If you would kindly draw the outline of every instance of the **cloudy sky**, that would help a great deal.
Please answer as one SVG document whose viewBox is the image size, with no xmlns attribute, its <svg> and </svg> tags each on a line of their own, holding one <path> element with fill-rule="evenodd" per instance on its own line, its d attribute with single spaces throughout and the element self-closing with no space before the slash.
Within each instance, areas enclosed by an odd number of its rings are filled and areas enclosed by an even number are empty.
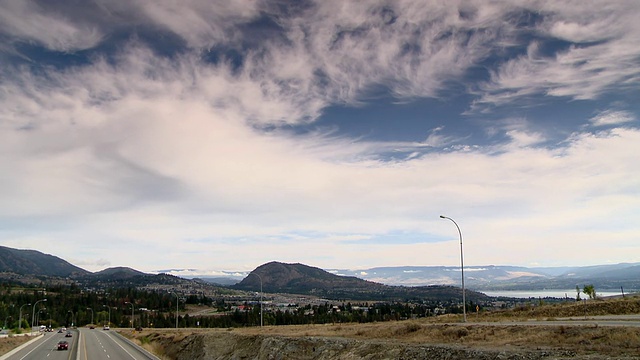
<svg viewBox="0 0 640 360">
<path fill-rule="evenodd" d="M 464 238 L 465 264 L 541 266 L 582 265 L 640 261 L 640 2 L 635 0 L 595 1 L 424 1 L 153 0 L 0 0 L 0 245 L 50 253 L 91 271 L 123 265 L 146 271 L 190 268 L 209 275 L 221 270 L 247 271 L 269 261 L 298 262 L 318 267 L 362 269 L 375 266 L 460 264 L 456 225 L 438 215 L 450 216 L 460 225 Z"/>
</svg>

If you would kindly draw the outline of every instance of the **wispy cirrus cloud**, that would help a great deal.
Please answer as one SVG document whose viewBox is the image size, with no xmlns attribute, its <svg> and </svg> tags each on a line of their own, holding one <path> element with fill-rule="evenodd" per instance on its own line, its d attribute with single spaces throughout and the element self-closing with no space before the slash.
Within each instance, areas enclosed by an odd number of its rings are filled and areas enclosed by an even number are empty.
<svg viewBox="0 0 640 360">
<path fill-rule="evenodd" d="M 633 114 L 627 111 L 613 110 L 608 110 L 601 112 L 589 120 L 595 126 L 619 125 L 629 123 L 636 120 Z"/>
<path fill-rule="evenodd" d="M 9 42 L 36 42 L 51 50 L 62 51 L 71 51 L 93 47 L 103 39 L 104 34 L 100 29 L 87 22 L 79 21 L 61 13 L 49 11 L 37 2 L 29 0 L 23 1 L 7 0 L 0 3 L 0 33 L 6 37 Z"/>
<path fill-rule="evenodd" d="M 11 52 L 19 42 L 32 44 L 60 56 L 85 56 L 82 62 L 50 67 L 46 60 L 13 59 L 0 69 L 0 235 L 5 245 L 55 252 L 61 239 L 87 261 L 87 266 L 129 265 L 149 270 L 192 265 L 247 270 L 272 259 L 333 267 L 457 263 L 456 237 L 436 216 L 443 213 L 462 220 L 472 263 L 504 263 L 504 252 L 512 263 L 549 262 L 582 263 L 586 257 L 574 249 L 587 246 L 591 263 L 602 257 L 624 261 L 637 249 L 640 170 L 635 159 L 640 138 L 633 110 L 609 110 L 574 116 L 579 125 L 549 141 L 555 128 L 535 114 L 500 114 L 502 105 L 545 106 L 542 97 L 594 100 L 615 90 L 637 89 L 637 30 L 630 16 L 636 8 L 635 2 L 609 2 L 597 13 L 575 3 L 497 1 L 486 3 L 423 1 L 365 2 L 324 1 L 288 4 L 248 1 L 219 4 L 196 0 L 176 3 L 137 0 L 56 6 L 40 1 L 4 2 L 1 15 L 22 18 L 24 22 L 1 22 L 2 51 Z M 399 122 L 411 140 L 354 136 L 342 131 L 340 120 L 315 128 L 334 107 L 350 107 L 362 111 L 342 121 L 376 127 L 370 105 L 385 97 L 396 107 L 426 98 L 443 103 L 462 98 L 496 114 L 485 119 L 477 110 L 466 114 L 434 113 L 430 107 L 419 108 L 414 121 L 430 125 L 416 128 L 411 121 Z M 406 235 L 410 242 L 376 241 Z M 50 33 L 28 23 L 52 24 Z M 615 239 L 616 246 L 603 247 L 604 239 Z M 378 121 L 395 123 L 396 113 Z M 152 40 L 139 29 L 157 34 Z"/>
<path fill-rule="evenodd" d="M 541 38 L 530 43 L 525 54 L 507 61 L 491 72 L 491 80 L 480 85 L 479 96 L 476 105 L 499 105 L 522 102 L 534 95 L 541 95 L 557 97 L 566 97 L 579 100 L 594 99 L 616 87 L 624 87 L 637 88 L 640 71 L 637 65 L 640 54 L 640 27 L 634 17 L 640 10 L 640 4 L 633 2 L 594 3 L 598 8 L 597 14 L 583 3 L 572 2 L 554 3 L 549 2 L 533 3 L 523 6 L 529 10 L 544 14 L 540 23 L 534 28 L 546 40 L 550 38 L 570 42 L 566 46 L 560 47 L 550 55 L 541 49 Z"/>
</svg>

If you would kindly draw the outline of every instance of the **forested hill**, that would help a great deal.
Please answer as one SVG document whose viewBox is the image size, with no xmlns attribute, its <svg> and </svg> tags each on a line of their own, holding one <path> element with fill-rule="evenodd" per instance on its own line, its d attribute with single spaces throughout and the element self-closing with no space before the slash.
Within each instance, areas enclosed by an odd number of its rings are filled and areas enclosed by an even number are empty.
<svg viewBox="0 0 640 360">
<path fill-rule="evenodd" d="M 89 275 L 89 272 L 55 256 L 46 254 L 33 250 L 24 250 L 16 249 L 0 246 L 0 272 L 4 272 L 13 273 L 21 275 L 51 276 L 62 277 Z"/>
<path fill-rule="evenodd" d="M 264 292 L 301 294 L 312 295 L 332 299 L 369 300 L 400 300 L 425 298 L 442 300 L 459 299 L 461 295 L 461 289 L 453 286 L 431 286 L 413 287 L 393 286 L 385 285 L 349 276 L 338 276 L 318 268 L 300 264 L 289 264 L 277 262 L 271 262 L 258 267 L 239 283 L 232 287 L 236 289 L 243 290 L 259 291 L 261 287 Z M 486 299 L 486 295 L 471 291 L 467 291 L 467 296 L 474 301 Z"/>
</svg>

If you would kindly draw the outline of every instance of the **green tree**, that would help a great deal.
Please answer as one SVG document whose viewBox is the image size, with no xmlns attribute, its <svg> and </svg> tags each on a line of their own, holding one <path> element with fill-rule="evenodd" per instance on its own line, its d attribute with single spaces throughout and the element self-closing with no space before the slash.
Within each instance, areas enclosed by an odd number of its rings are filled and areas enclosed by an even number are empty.
<svg viewBox="0 0 640 360">
<path fill-rule="evenodd" d="M 576 301 L 581 301 L 580 293 L 581 293 L 580 289 L 578 285 L 576 285 L 576 293 L 577 291 Z"/>
<path fill-rule="evenodd" d="M 590 299 L 594 299 L 596 298 L 596 294 L 595 287 L 591 284 L 589 285 L 584 285 L 583 290 L 584 293 L 589 296 Z"/>
</svg>

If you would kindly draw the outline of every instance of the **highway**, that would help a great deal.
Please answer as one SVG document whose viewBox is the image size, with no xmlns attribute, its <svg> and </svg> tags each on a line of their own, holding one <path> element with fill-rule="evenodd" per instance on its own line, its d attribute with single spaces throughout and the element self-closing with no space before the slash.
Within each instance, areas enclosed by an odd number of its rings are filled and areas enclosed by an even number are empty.
<svg viewBox="0 0 640 360">
<path fill-rule="evenodd" d="M 65 337 L 65 333 L 59 333 L 55 332 L 51 333 L 45 333 L 36 340 L 30 343 L 29 346 L 23 348 L 18 352 L 7 358 L 9 360 L 72 360 L 76 358 L 72 354 L 71 349 L 75 348 L 77 341 L 77 331 L 72 331 L 73 337 Z M 57 343 L 62 340 L 68 341 L 69 345 L 69 350 L 57 350 Z"/>
<path fill-rule="evenodd" d="M 158 360 L 158 358 L 150 354 L 117 334 L 113 330 L 107 331 L 98 328 L 94 329 L 82 328 L 76 330 L 72 330 L 73 337 L 69 338 L 64 337 L 65 333 L 47 333 L 12 355 L 6 358 L 8 360 Z M 57 345 L 59 340 L 67 340 L 69 343 L 69 350 L 57 350 Z"/>
</svg>

